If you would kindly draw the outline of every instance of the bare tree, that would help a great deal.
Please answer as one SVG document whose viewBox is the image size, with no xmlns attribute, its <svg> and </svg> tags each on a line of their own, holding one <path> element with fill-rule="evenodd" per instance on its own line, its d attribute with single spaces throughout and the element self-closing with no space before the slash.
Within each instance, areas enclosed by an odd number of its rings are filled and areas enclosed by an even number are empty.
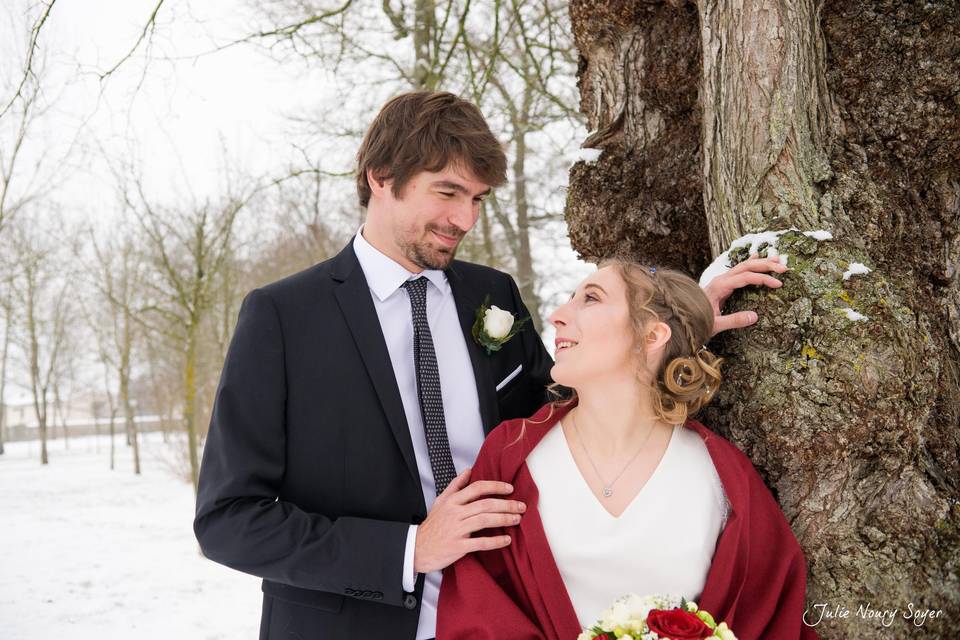
<svg viewBox="0 0 960 640">
<path fill-rule="evenodd" d="M 203 328 L 210 320 L 218 288 L 227 268 L 234 245 L 234 233 L 238 215 L 253 195 L 227 196 L 220 202 L 205 202 L 183 207 L 157 205 L 145 192 L 142 181 L 134 178 L 122 191 L 123 203 L 134 215 L 143 234 L 147 270 L 143 281 L 144 301 L 133 316 L 150 334 L 160 337 L 181 356 L 183 389 L 182 412 L 187 441 L 191 479 L 195 490 L 199 464 L 198 447 L 199 431 L 198 394 L 202 381 L 200 371 Z"/>
<path fill-rule="evenodd" d="M 93 286 L 99 295 L 95 302 L 99 314 L 88 310 L 87 314 L 98 340 L 101 361 L 112 370 L 106 381 L 115 378 L 117 383 L 116 397 L 119 408 L 123 412 L 128 443 L 132 448 L 135 475 L 141 473 L 140 446 L 131 391 L 132 372 L 139 326 L 133 316 L 141 302 L 140 298 L 144 273 L 144 258 L 133 237 L 129 232 L 100 242 L 91 231 L 90 236 L 95 261 L 89 270 Z"/>
<path fill-rule="evenodd" d="M 24 7 L 29 26 L 20 68 L 12 83 L 13 85 L 9 98 L 3 98 L 3 106 L 0 110 L 0 120 L 3 120 L 18 103 L 28 105 L 34 102 L 39 84 L 38 80 L 39 76 L 37 69 L 37 53 L 40 49 L 39 42 L 41 34 L 55 4 L 57 0 L 49 0 Z"/>
<path fill-rule="evenodd" d="M 595 259 L 618 252 L 696 273 L 723 253 L 736 263 L 750 250 L 730 243 L 751 232 L 781 232 L 775 250 L 789 256 L 785 286 L 772 292 L 745 292 L 731 306 L 758 309 L 761 321 L 755 328 L 722 336 L 715 348 L 726 356 L 725 382 L 706 420 L 747 452 L 778 498 L 811 565 L 808 600 L 854 611 L 863 603 L 943 611 L 924 623 L 924 637 L 953 638 L 952 620 L 960 616 L 960 509 L 960 311 L 960 175 L 960 103 L 956 100 L 960 63 L 960 6 L 952 2 L 835 1 L 712 0 L 624 3 L 575 1 L 570 8 L 580 58 L 581 107 L 595 133 L 585 144 L 603 153 L 596 162 L 573 167 L 567 212 L 574 248 Z M 912 620 L 897 619 L 888 627 L 854 615 L 830 618 L 816 628 L 823 638 L 900 638 L 917 631 Z M 764 255 L 775 248 L 770 241 L 755 248 Z"/>
<path fill-rule="evenodd" d="M 110 471 L 115 470 L 115 432 L 118 409 L 113 390 L 111 377 L 115 367 L 111 361 L 111 356 L 107 339 L 103 333 L 94 331 L 97 339 L 99 360 L 103 367 L 104 380 L 103 389 L 106 397 L 109 417 L 110 459 Z M 95 419 L 99 419 L 99 411 L 95 411 Z"/>
<path fill-rule="evenodd" d="M 41 443 L 41 464 L 47 464 L 49 460 L 47 448 L 47 428 L 50 415 L 50 398 L 54 381 L 62 372 L 62 358 L 68 347 L 68 325 L 73 306 L 69 275 L 62 268 L 61 256 L 57 255 L 58 240 L 38 228 L 35 222 L 29 228 L 21 223 L 13 229 L 14 233 L 10 243 L 16 262 L 12 288 L 16 307 L 24 317 L 17 338 L 28 374 Z"/>
<path fill-rule="evenodd" d="M 38 81 L 31 81 L 10 110 L 8 117 L 0 121 L 0 234 L 4 228 L 21 210 L 39 197 L 44 187 L 39 179 L 40 174 L 36 166 L 24 168 L 26 147 L 29 137 L 41 111 L 39 103 L 40 85 Z"/>
</svg>

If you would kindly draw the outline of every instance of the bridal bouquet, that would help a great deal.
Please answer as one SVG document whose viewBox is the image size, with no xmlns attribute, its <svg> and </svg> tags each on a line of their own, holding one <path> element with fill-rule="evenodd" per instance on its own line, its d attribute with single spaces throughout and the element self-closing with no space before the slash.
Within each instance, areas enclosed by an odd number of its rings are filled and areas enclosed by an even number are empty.
<svg viewBox="0 0 960 640">
<path fill-rule="evenodd" d="M 620 598 L 608 609 L 602 613 L 600 619 L 589 629 L 580 634 L 577 640 L 689 640 L 709 638 L 719 638 L 723 640 L 738 640 L 724 621 L 717 625 L 710 613 L 698 609 L 696 603 L 668 595 L 657 595 L 642 597 L 632 594 Z"/>
</svg>

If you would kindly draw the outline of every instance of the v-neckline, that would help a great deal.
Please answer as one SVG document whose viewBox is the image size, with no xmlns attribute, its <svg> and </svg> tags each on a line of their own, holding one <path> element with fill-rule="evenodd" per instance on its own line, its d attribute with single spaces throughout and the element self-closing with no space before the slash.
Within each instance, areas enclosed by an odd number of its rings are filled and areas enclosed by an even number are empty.
<svg viewBox="0 0 960 640">
<path fill-rule="evenodd" d="M 597 506 L 601 512 L 614 521 L 621 520 L 634 506 L 659 474 L 672 450 L 680 425 L 674 425 L 666 448 L 653 471 L 646 481 L 627 504 L 619 515 L 615 515 L 609 511 L 595 494 L 581 471 L 574 457 L 561 420 L 557 424 L 555 428 L 559 429 L 562 447 L 565 451 L 567 460 L 575 472 L 581 487 L 587 494 L 591 502 Z"/>
</svg>

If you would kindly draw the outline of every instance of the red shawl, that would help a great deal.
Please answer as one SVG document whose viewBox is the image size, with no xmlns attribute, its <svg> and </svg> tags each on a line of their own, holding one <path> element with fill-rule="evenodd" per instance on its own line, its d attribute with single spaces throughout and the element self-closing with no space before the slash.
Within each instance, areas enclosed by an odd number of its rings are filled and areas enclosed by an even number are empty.
<svg viewBox="0 0 960 640">
<path fill-rule="evenodd" d="M 504 421 L 487 437 L 471 473 L 471 480 L 501 480 L 514 485 L 513 497 L 528 505 L 518 527 L 484 531 L 478 535 L 511 534 L 512 543 L 504 549 L 470 554 L 445 570 L 438 605 L 437 640 L 575 640 L 582 630 L 553 557 L 537 510 L 538 490 L 525 463 L 527 455 L 574 404 L 562 406 L 545 405 L 531 419 Z M 702 436 L 721 480 L 731 508 L 718 542 L 698 605 L 713 614 L 718 623 L 725 620 L 740 640 L 817 640 L 815 631 L 801 622 L 805 604 L 806 563 L 800 547 L 781 510 L 747 457 L 735 446 L 692 419 L 685 424 Z"/>
</svg>

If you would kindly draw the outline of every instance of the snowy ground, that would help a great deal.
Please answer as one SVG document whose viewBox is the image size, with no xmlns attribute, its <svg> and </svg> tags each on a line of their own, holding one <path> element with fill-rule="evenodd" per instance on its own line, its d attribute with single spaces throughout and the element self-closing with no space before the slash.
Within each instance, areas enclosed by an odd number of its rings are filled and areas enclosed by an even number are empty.
<svg viewBox="0 0 960 640">
<path fill-rule="evenodd" d="M 240 639 L 257 637 L 261 599 L 259 580 L 210 562 L 201 556 L 191 530 L 194 504 L 193 488 L 175 475 L 171 448 L 152 434 L 142 448 L 143 476 L 133 475 L 131 453 L 118 436 L 116 471 L 109 471 L 109 440 L 101 436 L 98 449 L 94 437 L 72 439 L 68 451 L 60 439 L 49 444 L 50 465 L 41 467 L 37 442 L 6 443 L 6 453 L 0 457 L 0 637 L 4 640 L 143 640 Z"/>
</svg>

